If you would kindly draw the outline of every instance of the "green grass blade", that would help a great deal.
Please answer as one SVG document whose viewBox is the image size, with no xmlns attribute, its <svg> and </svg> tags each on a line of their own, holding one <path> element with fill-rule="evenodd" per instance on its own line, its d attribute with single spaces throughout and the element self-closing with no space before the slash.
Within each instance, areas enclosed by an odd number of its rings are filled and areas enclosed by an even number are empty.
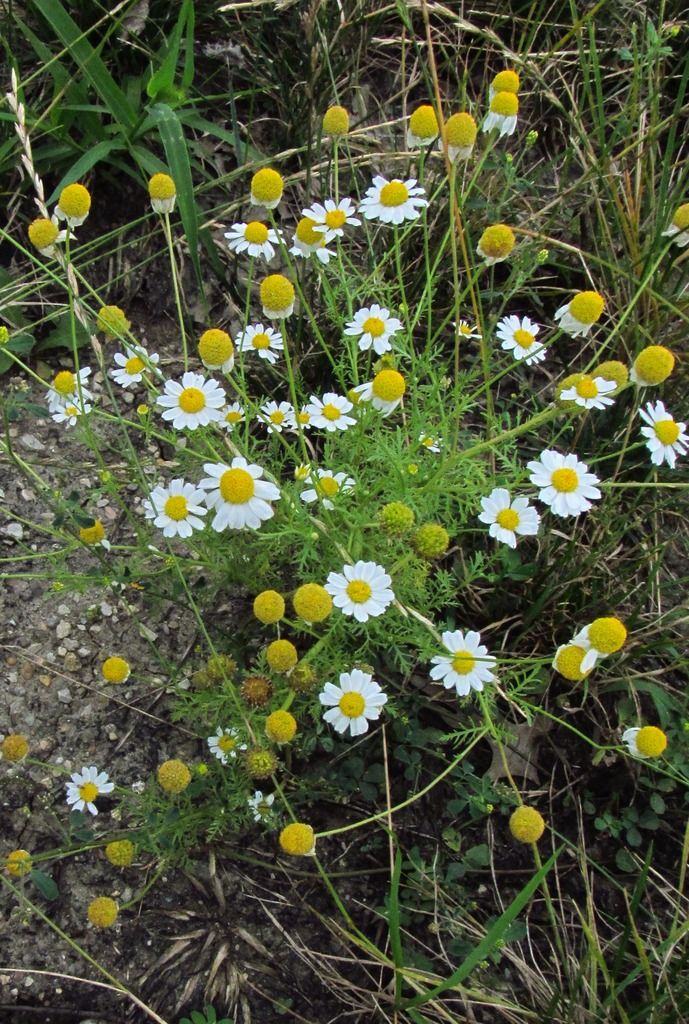
<svg viewBox="0 0 689 1024">
<path fill-rule="evenodd" d="M 198 248 L 199 238 L 198 220 L 193 188 L 193 184 L 188 151 L 181 123 L 175 111 L 165 104 L 156 104 L 151 111 L 157 122 L 170 173 L 176 185 L 178 206 L 189 247 L 190 257 L 192 261 L 200 288 L 203 288 Z"/>
<path fill-rule="evenodd" d="M 68 184 L 81 180 L 92 167 L 116 151 L 120 151 L 126 148 L 122 141 L 115 139 L 101 141 L 93 146 L 77 160 L 63 176 L 48 199 L 48 204 L 55 202 L 63 188 Z"/>
<path fill-rule="evenodd" d="M 189 0 L 184 1 L 176 24 L 170 35 L 166 52 L 157 71 L 153 74 L 148 83 L 146 89 L 148 96 L 154 100 L 162 92 L 169 89 L 173 86 L 179 53 L 182 33 L 191 13 L 193 34 L 193 7 Z"/>
</svg>

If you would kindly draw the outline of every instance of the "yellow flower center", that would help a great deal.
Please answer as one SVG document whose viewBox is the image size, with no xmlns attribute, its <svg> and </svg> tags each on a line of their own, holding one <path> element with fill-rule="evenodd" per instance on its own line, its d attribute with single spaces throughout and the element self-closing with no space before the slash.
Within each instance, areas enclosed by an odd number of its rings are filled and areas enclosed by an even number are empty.
<svg viewBox="0 0 689 1024">
<path fill-rule="evenodd" d="M 385 325 L 383 320 L 379 317 L 371 316 L 366 319 L 363 325 L 364 333 L 368 333 L 374 338 L 379 337 L 385 333 Z"/>
<path fill-rule="evenodd" d="M 260 288 L 260 296 L 262 304 L 266 309 L 277 311 L 286 310 L 294 301 L 294 287 L 287 278 L 279 274 L 270 275 L 262 281 Z"/>
<path fill-rule="evenodd" d="M 92 782 L 87 782 L 79 787 L 79 795 L 81 799 L 87 803 L 91 803 L 98 796 L 99 792 L 98 787 Z"/>
<path fill-rule="evenodd" d="M 526 349 L 530 348 L 533 344 L 535 339 L 535 335 L 528 331 L 520 328 L 515 331 L 513 336 L 515 341 L 521 348 Z"/>
<path fill-rule="evenodd" d="M 506 69 L 497 74 L 493 80 L 492 84 L 493 88 L 496 92 L 504 92 L 516 94 L 519 91 L 520 83 L 519 75 L 514 71 L 510 69 Z"/>
<path fill-rule="evenodd" d="M 583 375 L 576 385 L 576 391 L 579 397 L 586 399 L 595 398 L 598 394 L 598 388 L 593 378 L 587 375 Z"/>
<path fill-rule="evenodd" d="M 179 397 L 179 406 L 185 413 L 197 413 L 205 407 L 206 402 L 204 394 L 201 389 L 194 387 L 188 387 L 183 390 Z"/>
<path fill-rule="evenodd" d="M 664 732 L 660 729 L 654 726 L 645 726 L 639 730 L 636 736 L 636 745 L 639 752 L 649 757 L 656 757 L 661 755 L 667 746 L 667 738 Z"/>
<path fill-rule="evenodd" d="M 76 376 L 71 372 L 67 370 L 58 372 L 53 381 L 53 389 L 62 395 L 68 395 L 74 393 L 76 386 Z"/>
<path fill-rule="evenodd" d="M 360 693 L 349 691 L 342 695 L 339 701 L 339 709 L 345 716 L 352 719 L 361 716 L 365 708 L 365 702 L 363 697 Z"/>
<path fill-rule="evenodd" d="M 663 346 L 648 346 L 639 354 L 634 363 L 634 368 L 639 379 L 642 383 L 652 385 L 662 383 L 671 374 L 674 367 L 675 358 L 672 352 Z"/>
<path fill-rule="evenodd" d="M 587 673 L 582 673 L 581 668 L 581 664 L 586 653 L 584 649 L 578 646 L 570 644 L 563 648 L 557 656 L 556 663 L 556 669 L 561 675 L 570 681 L 579 681 L 583 679 Z"/>
<path fill-rule="evenodd" d="M 273 169 L 269 168 L 265 168 L 258 171 L 252 178 L 251 189 L 252 194 L 258 201 L 274 202 L 280 198 L 282 194 L 284 185 L 281 175 Z"/>
<path fill-rule="evenodd" d="M 74 405 L 70 405 L 65 406 L 65 411 L 68 416 L 71 417 L 79 415 L 79 409 Z"/>
<path fill-rule="evenodd" d="M 339 408 L 332 403 L 328 403 L 323 406 L 322 414 L 325 418 L 331 421 L 335 421 L 339 419 L 342 414 Z"/>
<path fill-rule="evenodd" d="M 677 423 L 671 419 L 660 421 L 655 423 L 654 428 L 657 438 L 665 445 L 672 445 L 678 438 L 680 434 L 680 429 Z"/>
<path fill-rule="evenodd" d="M 224 753 L 234 750 L 236 746 L 236 740 L 233 736 L 224 734 L 218 740 L 218 748 Z"/>
<path fill-rule="evenodd" d="M 380 201 L 384 207 L 393 207 L 403 205 L 409 197 L 409 192 L 405 185 L 399 181 L 393 181 L 384 185 L 381 190 L 380 195 Z"/>
<path fill-rule="evenodd" d="M 103 540 L 105 536 L 105 531 L 102 523 L 98 518 L 91 527 L 81 527 L 79 531 L 80 539 L 87 544 L 96 544 Z"/>
<path fill-rule="evenodd" d="M 84 217 L 88 213 L 91 203 L 91 198 L 87 189 L 82 185 L 78 183 L 74 183 L 63 189 L 60 195 L 58 203 L 60 209 L 67 217 L 74 218 Z"/>
<path fill-rule="evenodd" d="M 569 305 L 569 311 L 572 317 L 583 324 L 592 324 L 597 322 L 602 314 L 605 304 L 605 300 L 599 293 L 592 291 L 583 291 L 574 296 Z"/>
<path fill-rule="evenodd" d="M 320 622 L 328 617 L 332 609 L 332 599 L 329 593 L 320 584 L 307 583 L 298 588 L 293 597 L 294 608 L 299 616 L 309 623 Z"/>
<path fill-rule="evenodd" d="M 347 133 L 349 129 L 349 115 L 346 109 L 341 106 L 336 105 L 329 108 L 326 112 L 323 118 L 323 130 L 325 134 L 332 135 L 343 135 Z"/>
<path fill-rule="evenodd" d="M 124 367 L 127 374 L 131 375 L 135 375 L 143 371 L 145 367 L 145 365 L 141 358 L 137 356 L 134 356 L 127 359 Z"/>
<path fill-rule="evenodd" d="M 164 510 L 165 514 L 171 519 L 175 521 L 186 519 L 188 511 L 187 499 L 181 495 L 168 497 L 165 503 Z"/>
<path fill-rule="evenodd" d="M 454 114 L 448 119 L 445 126 L 448 144 L 457 147 L 464 147 L 473 145 L 475 143 L 477 134 L 477 126 L 473 117 L 469 114 L 465 112 Z"/>
<path fill-rule="evenodd" d="M 30 872 L 32 867 L 32 859 L 30 853 L 25 850 L 21 849 L 10 852 L 7 857 L 5 866 L 9 874 L 15 877 L 22 877 Z"/>
<path fill-rule="evenodd" d="M 244 240 L 252 244 L 264 244 L 268 239 L 268 228 L 262 223 L 254 220 L 246 225 L 244 233 Z"/>
<path fill-rule="evenodd" d="M 113 656 L 104 661 L 102 667 L 102 674 L 105 680 L 111 683 L 122 683 L 127 679 L 130 673 L 130 667 L 127 661 L 121 657 Z"/>
<path fill-rule="evenodd" d="M 297 724 L 296 720 L 292 714 L 285 710 L 279 710 L 270 714 L 267 719 L 265 728 L 266 734 L 271 741 L 281 744 L 287 743 L 294 738 L 297 730 Z"/>
<path fill-rule="evenodd" d="M 544 819 L 536 809 L 528 806 L 521 806 L 514 811 L 509 820 L 509 828 L 514 838 L 519 842 L 528 843 L 536 842 L 543 834 L 545 827 Z"/>
<path fill-rule="evenodd" d="M 212 328 L 204 332 L 200 337 L 198 347 L 199 355 L 204 363 L 215 366 L 221 366 L 230 359 L 234 353 L 234 346 L 228 334 L 224 331 L 216 328 Z"/>
<path fill-rule="evenodd" d="M 341 228 L 347 220 L 346 213 L 341 210 L 338 209 L 326 212 L 325 219 L 327 226 L 334 229 Z"/>
<path fill-rule="evenodd" d="M 595 620 L 589 627 L 588 636 L 593 647 L 602 653 L 609 654 L 618 651 L 623 645 L 627 636 L 627 630 L 623 623 L 616 617 L 603 617 Z"/>
<path fill-rule="evenodd" d="M 554 471 L 551 476 L 551 484 L 558 492 L 565 493 L 570 493 L 576 490 L 579 482 L 577 474 L 575 470 L 568 468 L 559 468 Z"/>
<path fill-rule="evenodd" d="M 267 334 L 263 332 L 259 332 L 252 337 L 252 346 L 258 350 L 264 350 L 270 348 L 270 340 Z"/>
<path fill-rule="evenodd" d="M 300 411 L 296 416 L 297 422 L 301 425 L 305 425 L 309 423 L 311 418 L 310 414 L 306 411 Z"/>
<path fill-rule="evenodd" d="M 161 200 L 173 198 L 176 194 L 176 189 L 174 181 L 169 175 L 162 173 L 157 173 L 149 180 L 148 187 L 149 195 L 151 199 L 159 199 Z"/>
<path fill-rule="evenodd" d="M 304 856 L 310 854 L 313 849 L 315 841 L 313 829 L 310 825 L 299 823 L 291 823 L 281 830 L 279 838 L 279 842 L 283 851 L 293 856 Z"/>
<path fill-rule="evenodd" d="M 438 133 L 438 124 L 436 116 L 432 106 L 428 105 L 422 105 L 413 112 L 410 118 L 409 127 L 411 132 L 418 138 L 432 140 Z"/>
<path fill-rule="evenodd" d="M 513 231 L 509 226 L 502 224 L 497 224 L 486 228 L 481 237 L 479 243 L 479 247 L 484 255 L 495 258 L 504 258 L 512 251 L 515 245 L 515 237 Z"/>
<path fill-rule="evenodd" d="M 340 487 L 336 480 L 332 477 L 324 477 L 319 479 L 316 485 L 316 490 L 323 495 L 327 497 L 334 497 L 339 491 Z"/>
<path fill-rule="evenodd" d="M 255 490 L 254 479 L 246 470 L 239 468 L 225 470 L 220 479 L 219 488 L 224 501 L 234 504 L 245 504 L 254 494 Z"/>
<path fill-rule="evenodd" d="M 299 220 L 296 230 L 296 236 L 298 240 L 307 245 L 319 245 L 323 240 L 323 234 L 314 230 L 316 222 L 309 217 L 304 217 Z"/>
<path fill-rule="evenodd" d="M 681 205 L 676 211 L 672 219 L 672 225 L 680 230 L 686 230 L 689 226 L 689 203 Z"/>
<path fill-rule="evenodd" d="M 242 417 L 242 413 L 234 410 L 229 412 L 225 416 L 225 421 L 231 424 L 236 424 L 241 422 Z"/>
<path fill-rule="evenodd" d="M 514 510 L 510 508 L 506 508 L 499 511 L 496 518 L 497 523 L 504 529 L 512 531 L 519 525 L 519 514 Z"/>
<path fill-rule="evenodd" d="M 505 117 L 512 117 L 517 115 L 519 108 L 519 102 L 515 93 L 506 91 L 500 91 L 495 94 L 490 104 L 490 108 L 491 112 Z"/>
<path fill-rule="evenodd" d="M 454 654 L 451 664 L 454 672 L 460 675 L 465 675 L 470 673 L 474 668 L 476 664 L 476 659 L 471 653 L 465 650 L 460 650 Z"/>
<path fill-rule="evenodd" d="M 283 423 L 285 418 L 285 414 L 279 410 L 275 410 L 269 414 L 269 418 L 271 422 L 276 425 L 279 425 Z"/>
<path fill-rule="evenodd" d="M 46 248 L 53 244 L 58 234 L 58 228 L 51 220 L 44 218 L 38 218 L 31 223 L 28 229 L 29 238 L 31 242 L 36 248 L 41 249 Z"/>
<path fill-rule="evenodd" d="M 433 447 L 435 444 L 435 439 L 430 436 L 423 437 L 421 442 L 424 447 L 429 448 Z"/>
<path fill-rule="evenodd" d="M 351 601 L 357 604 L 362 604 L 369 600 L 372 594 L 372 590 L 369 584 L 362 580 L 353 580 L 347 584 L 346 592 Z"/>
<path fill-rule="evenodd" d="M 391 402 L 399 400 L 404 394 L 406 389 L 406 384 L 404 378 L 398 371 L 390 369 L 383 369 L 375 377 L 372 383 L 372 390 L 374 395 L 381 400 L 387 402 Z"/>
</svg>

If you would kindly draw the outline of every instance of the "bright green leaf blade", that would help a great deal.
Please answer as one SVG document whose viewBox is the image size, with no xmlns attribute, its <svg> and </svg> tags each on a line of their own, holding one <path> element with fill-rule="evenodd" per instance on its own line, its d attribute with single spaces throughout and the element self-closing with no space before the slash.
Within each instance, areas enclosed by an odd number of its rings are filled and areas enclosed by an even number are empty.
<svg viewBox="0 0 689 1024">
<path fill-rule="evenodd" d="M 199 235 L 198 222 L 188 150 L 180 121 L 175 112 L 166 104 L 156 104 L 150 111 L 157 121 L 169 168 L 169 172 L 176 185 L 178 206 L 189 248 L 190 255 L 196 274 L 199 286 L 203 288 L 198 248 Z"/>
<path fill-rule="evenodd" d="M 30 879 L 46 900 L 53 900 L 57 898 L 59 894 L 58 888 L 53 879 L 40 870 L 33 869 L 30 874 Z"/>
<path fill-rule="evenodd" d="M 91 168 L 114 152 L 125 149 L 124 144 L 117 140 L 104 140 L 92 147 L 77 160 L 63 176 L 48 199 L 48 204 L 55 202 L 63 188 L 68 184 L 81 179 Z"/>
<path fill-rule="evenodd" d="M 146 89 L 148 96 L 155 99 L 162 91 L 173 87 L 181 40 L 182 32 L 190 10 L 190 0 L 186 0 L 183 4 L 176 24 L 171 34 L 167 46 L 167 50 L 157 71 L 153 74 L 148 83 Z"/>
</svg>

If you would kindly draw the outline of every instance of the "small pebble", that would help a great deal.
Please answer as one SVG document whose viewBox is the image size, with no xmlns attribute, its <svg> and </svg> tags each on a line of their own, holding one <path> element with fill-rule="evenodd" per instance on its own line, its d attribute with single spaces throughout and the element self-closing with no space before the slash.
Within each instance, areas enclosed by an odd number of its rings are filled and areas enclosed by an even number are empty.
<svg viewBox="0 0 689 1024">
<path fill-rule="evenodd" d="M 69 704 L 72 700 L 72 696 L 71 692 L 68 688 L 64 688 L 57 691 L 57 697 L 60 702 L 65 704 Z"/>
</svg>

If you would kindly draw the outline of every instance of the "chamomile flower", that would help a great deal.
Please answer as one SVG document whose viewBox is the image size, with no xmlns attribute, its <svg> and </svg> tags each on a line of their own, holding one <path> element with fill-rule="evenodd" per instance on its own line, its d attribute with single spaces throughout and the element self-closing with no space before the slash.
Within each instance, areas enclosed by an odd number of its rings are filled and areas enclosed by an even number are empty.
<svg viewBox="0 0 689 1024">
<path fill-rule="evenodd" d="M 207 738 L 208 747 L 217 759 L 225 766 L 229 760 L 236 759 L 238 751 L 246 751 L 247 745 L 239 743 L 239 731 L 235 728 L 221 728 L 219 727 L 214 735 Z"/>
<path fill-rule="evenodd" d="M 310 416 L 312 425 L 317 428 L 332 432 L 339 430 L 345 431 L 357 421 L 347 414 L 353 409 L 353 403 L 349 399 L 334 393 L 325 393 L 322 398 L 312 395 L 306 409 Z"/>
<path fill-rule="evenodd" d="M 122 387 L 126 389 L 142 381 L 144 373 L 152 367 L 156 367 L 160 358 L 158 354 L 149 354 L 143 346 L 132 346 L 127 354 L 118 352 L 113 356 L 118 369 L 109 371 L 111 378 Z"/>
<path fill-rule="evenodd" d="M 258 421 L 267 426 L 270 433 L 281 433 L 284 428 L 294 425 L 294 410 L 292 405 L 284 400 L 278 404 L 274 401 L 270 401 L 262 405 L 258 416 Z"/>
<path fill-rule="evenodd" d="M 516 244 L 516 240 L 512 229 L 507 225 L 501 223 L 489 226 L 483 231 L 476 249 L 477 254 L 482 257 L 486 265 L 490 266 L 506 260 L 511 254 Z"/>
<path fill-rule="evenodd" d="M 502 90 L 496 93 L 490 100 L 489 111 L 482 124 L 482 132 L 487 132 L 498 128 L 500 138 L 512 135 L 516 130 L 519 107 L 519 101 L 516 93 Z"/>
<path fill-rule="evenodd" d="M 65 230 L 58 230 L 58 219 L 55 215 L 50 218 L 37 218 L 29 225 L 28 232 L 29 240 L 43 257 L 50 258 L 56 255 L 56 245 L 64 242 L 67 237 L 74 238 L 72 234 Z"/>
<path fill-rule="evenodd" d="M 347 134 L 349 130 L 349 113 L 345 108 L 339 105 L 333 105 L 328 108 L 323 116 L 322 127 L 323 133 L 336 138 Z"/>
<path fill-rule="evenodd" d="M 510 351 L 516 360 L 525 360 L 527 366 L 546 359 L 546 348 L 542 345 L 536 343 L 536 338 L 540 328 L 527 317 L 521 318 L 515 315 L 509 315 L 497 323 L 496 336 L 501 342 L 502 349 Z"/>
<path fill-rule="evenodd" d="M 572 401 L 577 405 L 586 409 L 601 409 L 614 404 L 613 399 L 606 396 L 617 390 L 616 382 L 582 373 L 577 382 L 569 388 L 562 390 L 559 397 L 563 401 Z"/>
<path fill-rule="evenodd" d="M 152 491 L 149 499 L 144 500 L 143 505 L 146 518 L 153 521 L 155 526 L 163 531 L 163 535 L 168 538 L 178 536 L 184 538 L 190 537 L 194 530 L 202 530 L 205 524 L 203 518 L 208 513 L 204 505 L 205 494 L 193 484 L 187 483 L 182 478 L 175 478 L 166 486 L 159 484 Z"/>
<path fill-rule="evenodd" d="M 671 224 L 669 228 L 662 232 L 662 236 L 671 237 L 674 243 L 681 247 L 686 247 L 689 243 L 689 203 L 685 203 L 678 207 L 673 216 Z"/>
<path fill-rule="evenodd" d="M 251 191 L 250 196 L 252 204 L 269 209 L 275 209 L 278 205 L 282 196 L 284 185 L 282 177 L 277 171 L 271 168 L 262 168 L 253 175 L 251 183 Z"/>
<path fill-rule="evenodd" d="M 686 455 L 689 442 L 689 436 L 686 431 L 686 424 L 682 422 L 676 422 L 660 400 L 655 403 L 648 403 L 645 408 L 639 411 L 640 416 L 647 426 L 641 427 L 641 433 L 647 440 L 647 447 L 651 454 L 651 460 L 654 465 L 661 465 L 665 462 L 674 469 L 678 455 Z"/>
<path fill-rule="evenodd" d="M 352 489 L 354 485 L 354 480 L 343 472 L 335 473 L 318 468 L 310 476 L 311 487 L 301 492 L 300 499 L 308 504 L 319 500 L 326 509 L 333 509 L 334 505 L 331 499 Z"/>
<path fill-rule="evenodd" d="M 218 369 L 225 373 L 230 373 L 234 366 L 235 359 L 234 345 L 227 332 L 217 328 L 212 328 L 203 332 L 198 342 L 198 354 L 204 366 L 210 370 Z"/>
<path fill-rule="evenodd" d="M 242 456 L 236 456 L 229 465 L 205 463 L 204 470 L 210 475 L 201 480 L 198 486 L 209 492 L 206 496 L 206 506 L 216 511 L 211 526 L 217 533 L 225 529 L 259 528 L 261 523 L 274 515 L 274 511 L 269 502 L 279 500 L 280 494 L 278 487 L 272 483 L 261 479 L 264 471 L 260 466 L 248 463 Z"/>
<path fill-rule="evenodd" d="M 248 326 L 236 339 L 237 349 L 240 353 L 251 352 L 274 365 L 278 357 L 277 353 L 283 351 L 284 347 L 282 336 L 278 331 L 260 324 Z"/>
<path fill-rule="evenodd" d="M 228 241 L 229 250 L 238 254 L 245 253 L 250 257 L 270 261 L 276 255 L 274 246 L 279 245 L 280 239 L 276 231 L 268 227 L 260 221 L 251 221 L 247 223 L 241 222 L 234 223 L 228 231 L 224 232 L 224 236 Z"/>
<path fill-rule="evenodd" d="M 468 112 L 460 112 L 452 115 L 445 121 L 445 134 L 450 162 L 469 159 L 473 151 L 477 135 L 477 127 L 475 119 Z M 443 146 L 442 138 L 438 142 L 438 147 L 442 152 Z"/>
<path fill-rule="evenodd" d="M 626 641 L 627 637 L 627 630 L 624 624 L 616 617 L 601 617 L 596 619 L 577 633 L 569 643 L 574 646 L 586 652 L 580 664 L 580 671 L 585 673 L 591 670 L 596 664 L 599 658 L 605 657 L 620 650 Z"/>
<path fill-rule="evenodd" d="M 630 372 L 629 379 L 639 387 L 654 386 L 660 384 L 670 376 L 674 368 L 675 360 L 674 354 L 664 346 L 658 345 L 652 345 L 643 349 L 635 359 Z"/>
<path fill-rule="evenodd" d="M 312 245 L 307 244 L 301 241 L 295 233 L 293 246 L 289 250 L 290 254 L 299 258 L 308 258 L 313 255 L 323 264 L 327 265 L 332 257 L 336 257 L 336 252 L 328 248 L 325 240 L 322 236 L 320 241 Z"/>
<path fill-rule="evenodd" d="M 366 622 L 369 618 L 381 615 L 394 599 L 394 593 L 390 588 L 391 578 L 385 571 L 383 567 L 375 563 L 360 560 L 353 565 L 345 565 L 341 573 L 329 572 L 325 588 L 333 598 L 333 602 L 345 615 L 352 616 L 360 623 Z"/>
<path fill-rule="evenodd" d="M 629 751 L 633 756 L 644 759 L 660 757 L 667 747 L 667 736 L 661 729 L 655 726 L 643 726 L 645 727 L 628 728 L 622 735 L 622 740 L 627 744 Z"/>
<path fill-rule="evenodd" d="M 89 213 L 91 205 L 91 197 L 89 191 L 79 183 L 73 183 L 62 189 L 55 210 L 55 214 L 59 220 L 66 220 L 68 228 L 80 226 L 86 219 Z"/>
<path fill-rule="evenodd" d="M 295 296 L 295 289 L 291 282 L 282 274 L 271 274 L 260 283 L 260 298 L 264 315 L 270 319 L 284 319 L 290 316 L 294 310 Z"/>
<path fill-rule="evenodd" d="M 416 179 L 394 179 L 390 181 L 379 175 L 374 177 L 372 186 L 368 188 L 359 208 L 359 212 L 368 220 L 374 219 L 383 223 L 397 225 L 404 221 L 417 219 L 422 208 L 428 205 L 423 187 L 417 186 Z"/>
<path fill-rule="evenodd" d="M 193 430 L 221 419 L 221 410 L 225 403 L 225 392 L 214 379 L 205 380 L 201 374 L 188 371 L 183 374 L 181 383 L 173 380 L 165 381 L 164 394 L 156 399 L 156 404 L 164 409 L 161 417 L 167 421 L 171 421 L 173 427 L 179 430 L 187 428 Z"/>
<path fill-rule="evenodd" d="M 252 797 L 247 798 L 247 803 L 255 822 L 261 822 L 269 817 L 275 798 L 273 793 L 264 795 L 262 791 L 256 790 Z"/>
<path fill-rule="evenodd" d="M 45 396 L 50 413 L 57 411 L 67 405 L 79 404 L 80 401 L 92 400 L 93 396 L 86 386 L 86 382 L 92 371 L 89 367 L 81 367 L 77 374 L 67 370 L 62 370 L 56 374 Z"/>
<path fill-rule="evenodd" d="M 402 328 L 402 322 L 398 319 L 391 316 L 388 309 L 375 303 L 368 307 L 363 307 L 356 312 L 353 319 L 347 323 L 344 332 L 345 336 L 358 337 L 358 346 L 361 351 L 367 351 L 372 347 L 377 354 L 381 355 L 391 350 L 390 338 Z"/>
<path fill-rule="evenodd" d="M 164 173 L 156 173 L 150 179 L 148 183 L 148 189 L 151 206 L 154 212 L 165 214 L 173 212 L 177 195 L 175 182 L 170 176 Z"/>
<path fill-rule="evenodd" d="M 447 689 L 455 687 L 458 696 L 467 696 L 471 689 L 481 692 L 485 683 L 491 682 L 495 677 L 491 669 L 495 662 L 495 658 L 488 654 L 487 647 L 480 644 L 480 633 L 475 631 L 465 632 L 459 630 L 442 632 L 442 641 L 449 655 L 438 655 L 431 659 L 433 667 L 430 671 L 431 680 L 439 682 Z"/>
<path fill-rule="evenodd" d="M 338 237 L 344 237 L 344 225 L 361 226 L 361 220 L 354 216 L 356 209 L 351 198 L 346 197 L 337 202 L 333 199 L 326 199 L 324 204 L 314 203 L 310 208 L 302 210 L 302 215 L 312 222 L 314 232 L 323 234 L 326 244 Z"/>
<path fill-rule="evenodd" d="M 349 672 L 342 672 L 339 677 L 339 687 L 328 681 L 319 695 L 320 704 L 328 709 L 322 717 L 339 733 L 344 734 L 349 730 L 350 736 L 359 736 L 368 731 L 370 721 L 379 720 L 383 706 L 387 703 L 387 696 L 371 675 L 358 669 L 353 669 Z"/>
<path fill-rule="evenodd" d="M 401 402 L 406 390 L 406 383 L 404 377 L 396 370 L 389 368 L 384 368 L 378 372 L 372 381 L 358 386 L 353 389 L 359 396 L 361 401 L 369 402 L 385 416 L 389 415 Z"/>
<path fill-rule="evenodd" d="M 313 425 L 313 418 L 308 406 L 303 406 L 300 410 L 295 413 L 293 422 L 288 429 L 295 431 L 304 431 L 310 429 Z"/>
<path fill-rule="evenodd" d="M 245 415 L 243 407 L 237 402 L 226 405 L 221 411 L 221 417 L 218 423 L 221 429 L 232 432 L 237 425 L 244 421 Z"/>
<path fill-rule="evenodd" d="M 111 793 L 114 789 L 114 784 L 110 782 L 107 773 L 98 771 L 95 766 L 83 767 L 81 772 L 71 774 L 71 781 L 66 784 L 67 803 L 73 810 L 82 811 L 88 810 L 92 815 L 97 815 L 98 811 L 95 802 L 99 795 Z"/>
<path fill-rule="evenodd" d="M 581 336 L 586 337 L 592 328 L 599 320 L 605 308 L 605 300 L 600 294 L 594 291 L 584 291 L 576 294 L 568 303 L 557 310 L 554 317 L 562 331 L 575 338 Z"/>
<path fill-rule="evenodd" d="M 540 488 L 538 498 L 550 507 L 553 513 L 561 517 L 577 516 L 592 507 L 590 499 L 596 500 L 601 498 L 601 492 L 595 485 L 600 482 L 596 475 L 588 472 L 588 466 L 572 454 L 563 455 L 554 450 L 546 449 L 541 454 L 538 461 L 531 461 L 527 464 L 531 483 Z"/>
<path fill-rule="evenodd" d="M 52 420 L 58 423 L 63 423 L 67 426 L 71 427 L 75 426 L 79 417 L 89 413 L 93 407 L 87 402 L 80 402 L 77 398 L 75 401 L 57 409 L 51 416 Z"/>
<path fill-rule="evenodd" d="M 495 95 L 501 92 L 505 92 L 518 94 L 520 87 L 520 79 L 518 73 L 511 69 L 506 69 L 496 74 L 491 83 L 489 89 L 489 99 L 492 100 Z"/>
<path fill-rule="evenodd" d="M 410 116 L 406 135 L 407 149 L 413 149 L 431 145 L 439 134 L 439 128 L 437 118 L 433 107 L 427 103 L 416 108 Z"/>
<path fill-rule="evenodd" d="M 435 453 L 441 452 L 442 438 L 435 436 L 423 433 L 419 435 L 418 440 L 422 447 L 428 451 Z"/>
<path fill-rule="evenodd" d="M 467 320 L 459 320 L 459 322 L 452 321 L 452 327 L 463 339 L 480 339 L 482 336 L 477 324 L 471 325 Z"/>
<path fill-rule="evenodd" d="M 489 536 L 516 549 L 518 536 L 532 536 L 538 533 L 540 517 L 536 510 L 529 504 L 528 498 L 524 497 L 511 498 L 509 491 L 503 488 L 494 488 L 489 496 L 481 499 L 482 511 L 477 518 L 483 523 L 489 525 Z"/>
</svg>

